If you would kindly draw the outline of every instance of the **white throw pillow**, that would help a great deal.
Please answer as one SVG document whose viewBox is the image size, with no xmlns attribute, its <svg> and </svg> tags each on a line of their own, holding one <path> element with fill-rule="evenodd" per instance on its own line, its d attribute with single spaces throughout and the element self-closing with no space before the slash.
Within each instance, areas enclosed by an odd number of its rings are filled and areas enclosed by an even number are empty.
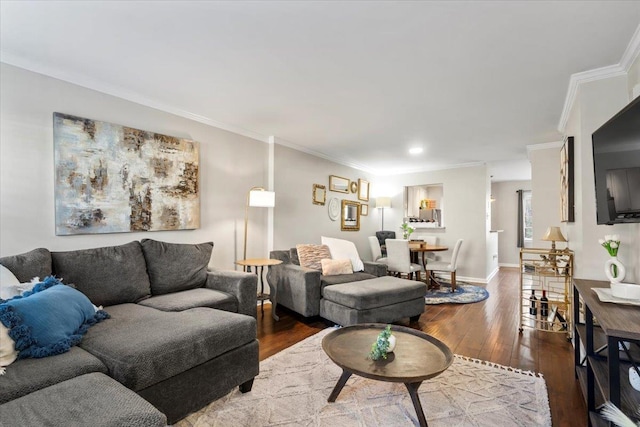
<svg viewBox="0 0 640 427">
<path fill-rule="evenodd" d="M 7 299 L 11 298 L 16 295 L 16 286 L 20 284 L 20 282 L 11 271 L 4 266 L 0 264 L 0 299 Z"/>
<path fill-rule="evenodd" d="M 25 291 L 32 289 L 34 285 L 40 282 L 38 277 L 34 278 L 28 283 L 20 283 L 20 282 L 11 271 L 2 265 L 0 265 L 0 299 L 7 300 L 21 294 Z"/>
<path fill-rule="evenodd" d="M 346 240 L 322 236 L 321 239 L 322 244 L 328 246 L 331 253 L 332 259 L 350 259 L 352 266 L 354 272 L 364 271 L 364 264 L 360 258 L 356 247 L 353 242 Z"/>
<path fill-rule="evenodd" d="M 0 322 L 0 375 L 3 375 L 5 372 L 5 368 L 17 359 L 18 353 L 15 349 L 14 341 L 10 338 L 9 334 L 9 330 Z"/>
</svg>

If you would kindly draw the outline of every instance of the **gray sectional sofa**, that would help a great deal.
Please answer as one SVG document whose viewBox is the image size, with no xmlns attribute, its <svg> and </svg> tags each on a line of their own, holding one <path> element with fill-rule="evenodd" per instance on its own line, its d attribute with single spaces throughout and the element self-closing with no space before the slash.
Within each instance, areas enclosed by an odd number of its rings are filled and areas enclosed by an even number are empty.
<svg viewBox="0 0 640 427">
<path fill-rule="evenodd" d="M 267 278 L 272 289 L 272 309 L 275 313 L 278 303 L 306 317 L 318 315 L 339 325 L 346 326 L 362 323 L 391 323 L 407 317 L 416 322 L 424 311 L 425 303 L 424 298 L 427 288 L 425 283 L 388 276 L 386 264 L 371 262 L 364 262 L 364 271 L 349 274 L 323 275 L 321 271 L 300 266 L 296 248 L 288 250 L 277 250 L 270 253 L 270 258 L 282 260 L 281 264 L 270 267 Z"/>
<path fill-rule="evenodd" d="M 242 392 L 249 391 L 259 368 L 258 343 L 256 336 L 256 276 L 248 273 L 207 270 L 213 244 L 183 245 L 145 239 L 119 246 L 64 252 L 51 252 L 46 249 L 36 249 L 25 254 L 0 258 L 0 262 L 24 283 L 37 276 L 55 275 L 85 294 L 95 305 L 104 307 L 110 318 L 91 327 L 80 344 L 66 353 L 39 359 L 19 359 L 8 367 L 6 374 L 0 377 L 0 425 L 11 425 L 17 417 L 28 416 L 28 425 L 82 425 L 91 420 L 90 425 L 158 425 L 171 424 L 239 386 Z M 86 411 L 69 410 L 75 402 L 81 402 Z M 76 390 L 65 398 L 61 391 Z"/>
<path fill-rule="evenodd" d="M 331 276 L 324 276 L 321 271 L 301 267 L 296 248 L 288 250 L 275 250 L 270 252 L 270 258 L 281 260 L 282 264 L 270 266 L 267 276 L 270 286 L 275 287 L 275 301 L 272 300 L 272 311 L 276 309 L 278 303 L 306 317 L 316 316 L 320 314 L 320 301 L 322 297 L 322 290 L 325 286 L 371 279 L 382 276 L 386 276 L 388 270 L 384 264 L 369 262 L 364 262 L 364 271 L 347 274 Z"/>
</svg>

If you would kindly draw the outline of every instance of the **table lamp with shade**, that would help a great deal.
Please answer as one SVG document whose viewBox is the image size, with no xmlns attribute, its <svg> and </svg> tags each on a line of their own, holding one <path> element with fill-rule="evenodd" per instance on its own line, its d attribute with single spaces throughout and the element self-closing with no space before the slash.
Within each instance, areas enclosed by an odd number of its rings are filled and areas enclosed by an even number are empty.
<svg viewBox="0 0 640 427">
<path fill-rule="evenodd" d="M 552 241 L 551 252 L 549 255 L 549 262 L 552 268 L 557 269 L 558 265 L 557 264 L 556 241 L 567 242 L 567 241 L 559 227 L 552 226 L 548 228 L 546 234 L 542 238 L 543 241 Z"/>
<path fill-rule="evenodd" d="M 266 190 L 262 187 L 252 187 L 247 194 L 247 198 L 245 210 L 244 239 L 243 260 L 246 260 L 247 248 L 247 241 L 248 221 L 249 207 L 275 207 L 275 192 Z"/>
<path fill-rule="evenodd" d="M 567 242 L 566 238 L 563 235 L 560 227 L 551 226 L 547 229 L 546 233 L 542 238 L 543 241 L 551 241 L 552 243 L 551 249 L 554 251 L 556 250 L 556 241 L 563 242 Z"/>
<path fill-rule="evenodd" d="M 381 215 L 382 221 L 381 226 L 381 230 L 384 230 L 384 209 L 386 208 L 390 208 L 391 206 L 391 198 L 389 197 L 379 197 L 375 199 L 375 206 L 377 209 L 381 209 Z"/>
</svg>

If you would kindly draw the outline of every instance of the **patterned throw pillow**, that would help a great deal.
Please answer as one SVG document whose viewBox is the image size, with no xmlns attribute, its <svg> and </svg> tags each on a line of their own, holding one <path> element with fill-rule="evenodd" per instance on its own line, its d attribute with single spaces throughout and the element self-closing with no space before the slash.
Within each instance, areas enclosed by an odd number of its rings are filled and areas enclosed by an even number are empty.
<svg viewBox="0 0 640 427">
<path fill-rule="evenodd" d="M 331 254 L 328 247 L 324 245 L 304 244 L 295 245 L 296 247 L 301 266 L 304 267 L 317 270 L 322 270 L 321 259 L 331 259 Z"/>
<path fill-rule="evenodd" d="M 334 259 L 321 259 L 322 269 L 322 274 L 325 276 L 348 274 L 353 274 L 351 259 L 332 260 Z"/>
</svg>

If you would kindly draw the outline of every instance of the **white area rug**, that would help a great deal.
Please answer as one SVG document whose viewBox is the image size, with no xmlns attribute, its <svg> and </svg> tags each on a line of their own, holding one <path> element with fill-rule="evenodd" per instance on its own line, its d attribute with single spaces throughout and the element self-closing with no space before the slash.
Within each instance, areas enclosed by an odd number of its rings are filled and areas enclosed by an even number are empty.
<svg viewBox="0 0 640 427">
<path fill-rule="evenodd" d="M 352 375 L 334 403 L 328 403 L 327 399 L 342 372 L 325 354 L 321 347 L 321 338 L 333 329 L 327 329 L 261 362 L 260 373 L 256 378 L 251 392 L 242 395 L 237 389 L 175 425 L 180 427 L 231 426 L 410 426 L 419 424 L 405 385 L 371 380 Z M 541 376 L 511 368 L 457 356 L 450 368 L 436 378 L 423 382 L 418 392 L 430 427 L 447 426 L 552 426 L 546 384 Z"/>
</svg>

